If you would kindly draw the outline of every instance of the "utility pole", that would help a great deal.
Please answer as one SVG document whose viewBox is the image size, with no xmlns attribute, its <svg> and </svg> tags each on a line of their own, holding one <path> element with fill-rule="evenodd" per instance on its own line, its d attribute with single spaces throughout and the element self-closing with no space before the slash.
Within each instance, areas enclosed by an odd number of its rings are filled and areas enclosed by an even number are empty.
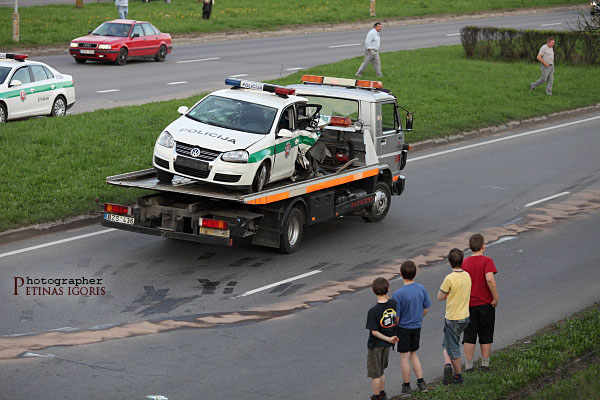
<svg viewBox="0 0 600 400">
<path fill-rule="evenodd" d="M 20 36 L 19 31 L 20 25 L 18 9 L 18 0 L 15 0 L 14 11 L 12 15 L 12 37 L 13 41 L 18 42 L 20 41 Z"/>
</svg>

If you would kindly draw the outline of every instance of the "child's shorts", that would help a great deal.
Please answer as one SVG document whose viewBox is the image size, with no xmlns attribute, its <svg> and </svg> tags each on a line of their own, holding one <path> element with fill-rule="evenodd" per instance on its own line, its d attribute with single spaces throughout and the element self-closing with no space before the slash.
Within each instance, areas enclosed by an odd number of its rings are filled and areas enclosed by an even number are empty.
<svg viewBox="0 0 600 400">
<path fill-rule="evenodd" d="M 460 337 L 462 333 L 466 328 L 469 322 L 469 317 L 459 320 L 451 320 L 445 319 L 444 334 L 444 338 L 442 344 L 442 348 L 445 348 L 448 354 L 451 359 L 457 359 L 461 357 L 460 342 Z"/>
<path fill-rule="evenodd" d="M 397 351 L 401 353 L 413 352 L 419 350 L 420 334 L 421 328 L 409 329 L 398 327 L 397 330 L 397 337 L 400 339 L 397 343 Z"/>
<path fill-rule="evenodd" d="M 368 373 L 368 377 L 372 379 L 379 378 L 384 375 L 384 369 L 388 367 L 388 362 L 390 350 L 390 345 L 385 347 L 376 347 L 372 349 L 368 349 L 367 366 Z"/>
</svg>

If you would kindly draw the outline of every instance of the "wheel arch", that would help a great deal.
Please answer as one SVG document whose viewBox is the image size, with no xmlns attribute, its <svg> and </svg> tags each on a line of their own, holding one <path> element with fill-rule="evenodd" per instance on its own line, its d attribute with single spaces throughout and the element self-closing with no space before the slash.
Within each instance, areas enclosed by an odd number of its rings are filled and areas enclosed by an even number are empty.
<svg viewBox="0 0 600 400">
<path fill-rule="evenodd" d="M 380 171 L 379 170 L 378 180 L 376 181 L 381 181 L 385 183 L 391 188 L 393 184 L 393 179 L 392 174 L 390 169 L 384 169 Z"/>
<path fill-rule="evenodd" d="M 299 208 L 302 214 L 303 218 L 303 225 L 306 225 L 307 217 L 308 207 L 304 198 L 300 197 L 295 197 L 297 198 L 292 199 L 288 205 L 280 221 L 279 228 L 280 233 L 283 233 L 283 222 L 287 220 L 287 218 L 291 212 L 295 207 Z"/>
</svg>

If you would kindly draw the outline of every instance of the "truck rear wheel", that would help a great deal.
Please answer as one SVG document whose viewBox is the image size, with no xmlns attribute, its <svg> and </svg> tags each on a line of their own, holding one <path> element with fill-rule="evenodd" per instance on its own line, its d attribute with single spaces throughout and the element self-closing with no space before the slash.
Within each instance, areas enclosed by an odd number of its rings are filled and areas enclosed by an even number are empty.
<svg viewBox="0 0 600 400">
<path fill-rule="evenodd" d="M 169 172 L 157 169 L 156 170 L 156 176 L 158 180 L 162 183 L 171 183 L 173 178 L 174 174 Z"/>
<path fill-rule="evenodd" d="M 375 202 L 370 208 L 370 215 L 362 217 L 366 222 L 377 222 L 382 220 L 387 214 L 389 210 L 391 203 L 391 192 L 389 186 L 385 183 L 380 181 L 376 184 L 374 193 L 375 195 Z"/>
<path fill-rule="evenodd" d="M 290 254 L 295 252 L 300 246 L 304 225 L 304 220 L 302 211 L 298 207 L 294 207 L 287 216 L 283 226 L 283 232 L 280 237 L 280 252 Z"/>
</svg>

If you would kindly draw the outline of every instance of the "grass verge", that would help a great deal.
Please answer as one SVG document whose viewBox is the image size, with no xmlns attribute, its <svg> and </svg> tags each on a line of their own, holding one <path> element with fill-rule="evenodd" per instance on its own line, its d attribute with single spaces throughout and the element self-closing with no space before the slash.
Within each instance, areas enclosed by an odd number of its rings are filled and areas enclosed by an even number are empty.
<svg viewBox="0 0 600 400">
<path fill-rule="evenodd" d="M 161 130 L 178 117 L 176 110 L 179 105 L 191 105 L 201 97 L 196 96 L 187 99 L 153 103 L 140 106 L 123 107 L 57 118 L 39 118 L 5 124 L 0 127 L 0 149 L 10 149 L 0 153 L 0 165 L 4 166 L 0 179 L 0 231 L 28 224 L 82 214 L 96 209 L 94 199 L 99 198 L 103 201 L 130 202 L 142 192 L 105 185 L 106 176 L 150 167 L 154 143 Z M 546 96 L 542 88 L 531 94 L 526 85 L 539 77 L 539 67 L 530 63 L 503 63 L 465 60 L 461 45 L 381 54 L 385 86 L 397 95 L 400 103 L 415 112 L 415 131 L 407 135 L 408 142 L 414 142 L 482 127 L 588 105 L 600 102 L 600 82 L 595 68 L 556 66 L 554 96 Z M 360 57 L 310 69 L 302 72 L 342 77 L 352 77 L 362 61 Z M 276 81 L 282 84 L 298 83 L 301 76 L 300 72 Z M 364 79 L 376 79 L 373 70 L 369 67 Z"/>
<path fill-rule="evenodd" d="M 595 363 L 583 370 L 576 372 L 568 378 L 558 382 L 550 386 L 545 388 L 537 393 L 527 397 L 528 400 L 542 400 L 546 399 L 561 400 L 579 400 L 600 399 L 600 364 Z"/>
<path fill-rule="evenodd" d="M 475 372 L 465 375 L 465 384 L 444 386 L 440 384 L 427 392 L 413 395 L 414 399 L 457 399 L 488 400 L 510 398 L 521 398 L 518 391 L 531 382 L 564 368 L 574 359 L 597 350 L 600 346 L 600 309 L 597 305 L 554 326 L 547 332 L 538 334 L 508 349 L 493 354 L 490 361 L 491 369 L 488 373 Z M 590 368 L 574 375 L 567 379 L 534 394 L 532 399 L 548 399 L 563 398 L 568 399 L 598 398 L 597 396 L 581 397 L 584 392 L 580 384 L 587 381 L 585 390 L 591 393 L 598 393 L 598 364 L 592 364 Z"/>
<path fill-rule="evenodd" d="M 176 0 L 169 4 L 159 1 L 145 3 L 130 1 L 128 18 L 150 21 L 163 31 L 173 34 L 200 33 L 240 30 L 269 30 L 292 25 L 349 22 L 376 18 L 369 16 L 369 2 L 364 0 L 305 0 L 298 2 L 287 0 L 220 0 L 215 4 L 210 21 L 202 20 L 202 4 L 194 0 Z M 75 8 L 73 0 L 73 5 L 56 5 L 20 7 L 20 45 L 42 45 L 68 42 L 72 39 L 86 34 L 87 30 L 93 29 L 101 23 L 118 17 L 114 4 L 107 2 L 86 4 L 80 9 Z M 408 17 L 447 13 L 458 14 L 488 10 L 511 9 L 529 7 L 543 7 L 566 4 L 582 4 L 579 0 L 497 0 L 492 2 L 476 0 L 411 0 L 399 2 L 395 0 L 377 0 L 377 19 Z M 11 30 L 12 7 L 0 7 L 0 51 L 10 50 L 13 45 Z"/>
</svg>

